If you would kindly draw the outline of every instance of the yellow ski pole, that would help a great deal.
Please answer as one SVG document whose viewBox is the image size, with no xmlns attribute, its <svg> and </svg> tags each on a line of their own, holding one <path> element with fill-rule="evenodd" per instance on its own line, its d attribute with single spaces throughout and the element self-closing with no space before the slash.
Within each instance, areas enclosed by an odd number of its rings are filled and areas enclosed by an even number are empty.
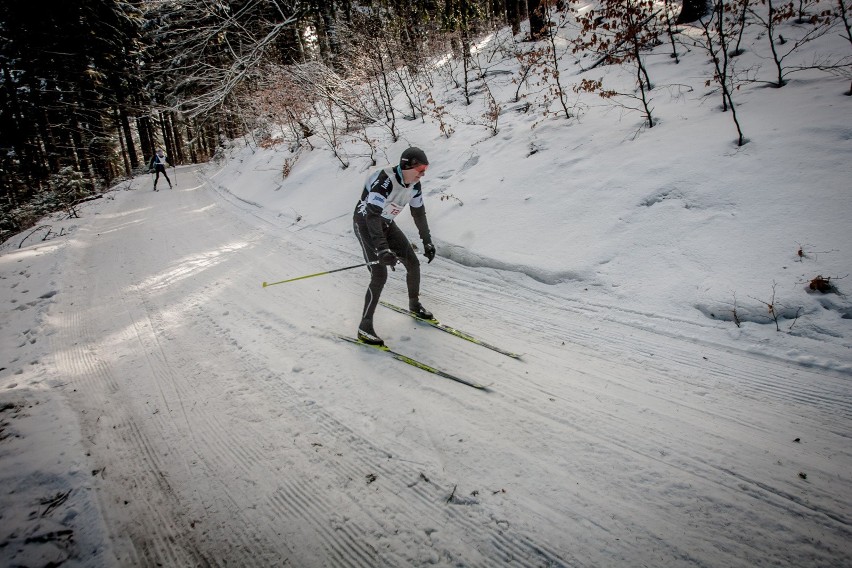
<svg viewBox="0 0 852 568">
<path fill-rule="evenodd" d="M 379 260 L 369 262 L 332 270 L 297 277 L 279 281 L 270 283 L 265 282 L 261 283 L 263 288 L 270 286 L 291 282 L 295 281 L 329 274 L 365 266 L 369 266 L 379 264 Z"/>
</svg>

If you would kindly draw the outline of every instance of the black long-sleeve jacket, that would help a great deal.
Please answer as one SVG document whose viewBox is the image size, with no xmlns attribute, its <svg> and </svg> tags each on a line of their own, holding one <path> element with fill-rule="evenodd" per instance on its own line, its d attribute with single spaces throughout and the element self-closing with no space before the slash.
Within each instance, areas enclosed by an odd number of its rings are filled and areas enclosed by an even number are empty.
<svg viewBox="0 0 852 568">
<path fill-rule="evenodd" d="M 376 250 L 388 249 L 387 241 L 384 235 L 384 227 L 393 223 L 397 215 L 408 205 L 421 239 L 425 243 L 431 243 L 431 239 L 420 182 L 407 187 L 402 181 L 402 176 L 399 166 L 392 166 L 373 172 L 366 180 L 359 203 L 356 208 L 356 214 L 364 215 L 372 243 Z"/>
</svg>

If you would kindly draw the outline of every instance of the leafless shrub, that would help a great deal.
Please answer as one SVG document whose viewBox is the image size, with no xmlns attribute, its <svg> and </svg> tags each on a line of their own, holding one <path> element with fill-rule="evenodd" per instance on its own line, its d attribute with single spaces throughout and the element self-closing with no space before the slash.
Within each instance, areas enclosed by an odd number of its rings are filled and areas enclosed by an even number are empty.
<svg viewBox="0 0 852 568">
<path fill-rule="evenodd" d="M 737 145 L 742 146 L 747 142 L 738 119 L 737 112 L 732 96 L 737 87 L 730 59 L 729 48 L 732 31 L 726 18 L 726 5 L 724 0 L 714 0 L 711 12 L 708 17 L 700 19 L 699 23 L 703 32 L 701 47 L 706 51 L 714 65 L 714 72 L 713 79 L 707 81 L 708 87 L 713 81 L 721 88 L 722 96 L 722 112 L 730 112 L 738 134 Z"/>
<path fill-rule="evenodd" d="M 852 60 L 848 55 L 842 56 L 833 54 L 818 56 L 813 61 L 797 64 L 788 64 L 787 60 L 799 51 L 801 47 L 825 35 L 833 30 L 838 20 L 838 15 L 831 10 L 824 10 L 806 15 L 805 3 L 815 7 L 815 2 L 800 2 L 798 9 L 793 1 L 765 0 L 758 0 L 747 6 L 755 24 L 762 27 L 770 48 L 771 58 L 775 68 L 775 79 L 768 84 L 778 88 L 785 86 L 789 74 L 809 69 L 819 69 L 828 72 L 852 68 Z M 793 21 L 798 25 L 794 27 L 783 27 Z M 782 35 L 782 30 L 787 36 Z"/>
<path fill-rule="evenodd" d="M 781 319 L 791 319 L 792 321 L 789 330 L 795 325 L 802 311 L 802 307 L 791 308 L 780 303 L 776 297 L 776 293 L 777 283 L 773 281 L 771 295 L 769 301 L 751 297 L 755 300 L 766 306 L 770 320 L 774 322 L 776 327 L 776 331 L 781 331 L 780 325 Z"/>
</svg>

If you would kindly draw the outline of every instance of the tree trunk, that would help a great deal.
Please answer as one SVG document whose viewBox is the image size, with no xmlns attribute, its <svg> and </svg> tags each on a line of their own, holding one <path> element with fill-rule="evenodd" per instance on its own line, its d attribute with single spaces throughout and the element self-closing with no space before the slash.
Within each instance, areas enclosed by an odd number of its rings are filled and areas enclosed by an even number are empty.
<svg viewBox="0 0 852 568">
<path fill-rule="evenodd" d="M 322 33 L 321 37 L 326 48 L 325 59 L 332 66 L 334 66 L 341 54 L 341 48 L 339 35 L 335 23 L 335 8 L 333 2 L 322 2 L 320 5 L 319 19 L 322 25 Z"/>
<path fill-rule="evenodd" d="M 125 173 L 126 177 L 132 175 L 132 169 L 130 161 L 122 130 L 122 126 L 118 110 L 117 108 L 113 110 L 114 120 L 121 149 L 121 155 L 124 163 Z"/>
<path fill-rule="evenodd" d="M 527 0 L 527 7 L 529 15 L 530 29 L 530 41 L 538 41 L 546 36 L 545 31 L 546 21 L 545 17 L 546 9 L 546 2 L 543 6 L 541 0 Z"/>
<path fill-rule="evenodd" d="M 155 142 L 151 130 L 151 121 L 149 116 L 141 116 L 136 119 L 137 130 L 139 135 L 140 143 L 146 166 L 153 155 Z"/>
<path fill-rule="evenodd" d="M 71 105 L 68 121 L 69 131 L 73 146 L 72 150 L 75 157 L 76 169 L 88 177 L 93 178 L 94 174 L 86 144 L 83 139 L 82 132 L 82 128 L 77 110 L 77 104 Z"/>
<path fill-rule="evenodd" d="M 126 108 L 122 106 L 118 112 L 120 124 L 120 136 L 123 135 L 126 147 L 126 152 L 130 162 L 131 168 L 135 169 L 139 167 L 139 161 L 134 139 L 133 138 L 129 119 Z"/>
<path fill-rule="evenodd" d="M 184 142 L 182 134 L 182 125 L 179 117 L 172 115 L 170 122 L 172 130 L 172 135 L 174 143 L 173 153 L 171 164 L 173 165 L 186 163 L 184 151 Z"/>
<path fill-rule="evenodd" d="M 187 123 L 186 126 L 186 131 L 188 139 L 189 158 L 191 163 L 198 163 L 196 148 L 197 141 L 195 137 L 193 128 L 191 124 Z"/>
<path fill-rule="evenodd" d="M 61 117 L 57 117 L 57 121 L 55 126 L 49 108 L 54 105 L 49 104 L 42 95 L 42 91 L 38 89 L 35 82 L 30 82 L 30 91 L 32 99 L 30 105 L 30 116 L 25 118 L 22 113 L 23 124 L 30 123 L 30 133 L 24 141 L 32 144 L 29 159 L 33 161 L 32 173 L 41 178 L 45 178 L 51 173 L 56 173 L 60 170 L 62 158 L 68 156 L 66 150 L 58 150 L 63 147 L 59 139 L 62 135 Z M 40 142 L 31 130 L 34 125 L 37 130 Z"/>
<path fill-rule="evenodd" d="M 519 0 L 506 0 L 506 16 L 508 23 L 511 27 L 513 35 L 517 35 L 520 31 L 521 13 L 521 9 Z"/>
<path fill-rule="evenodd" d="M 696 21 L 700 19 L 708 13 L 707 0 L 683 0 L 681 11 L 675 23 L 680 24 L 688 23 Z"/>
<path fill-rule="evenodd" d="M 159 124 L 163 136 L 164 148 L 168 158 L 167 159 L 170 165 L 176 156 L 176 152 L 171 123 L 171 113 L 167 112 L 159 112 Z"/>
</svg>

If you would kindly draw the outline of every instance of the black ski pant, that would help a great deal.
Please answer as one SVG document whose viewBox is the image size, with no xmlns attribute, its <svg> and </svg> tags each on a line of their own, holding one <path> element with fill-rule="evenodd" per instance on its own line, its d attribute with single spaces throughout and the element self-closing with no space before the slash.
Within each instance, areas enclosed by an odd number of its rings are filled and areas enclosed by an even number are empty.
<svg viewBox="0 0 852 568">
<path fill-rule="evenodd" d="M 171 187 L 171 182 L 166 172 L 165 166 L 161 164 L 155 165 L 155 170 L 156 174 L 154 182 L 154 188 L 156 188 L 159 177 L 161 172 Z"/>
<path fill-rule="evenodd" d="M 394 222 L 383 226 L 384 235 L 388 244 L 388 248 L 395 253 L 406 270 L 406 282 L 408 290 L 409 301 L 419 301 L 420 283 L 420 263 L 411 244 L 405 235 Z M 371 277 L 365 298 L 362 320 L 372 322 L 374 313 L 379 301 L 380 296 L 388 277 L 388 267 L 382 264 L 368 265 Z M 356 212 L 354 219 L 354 231 L 362 248 L 364 257 L 367 262 L 378 260 L 378 255 L 370 237 L 365 218 L 362 214 Z"/>
</svg>

